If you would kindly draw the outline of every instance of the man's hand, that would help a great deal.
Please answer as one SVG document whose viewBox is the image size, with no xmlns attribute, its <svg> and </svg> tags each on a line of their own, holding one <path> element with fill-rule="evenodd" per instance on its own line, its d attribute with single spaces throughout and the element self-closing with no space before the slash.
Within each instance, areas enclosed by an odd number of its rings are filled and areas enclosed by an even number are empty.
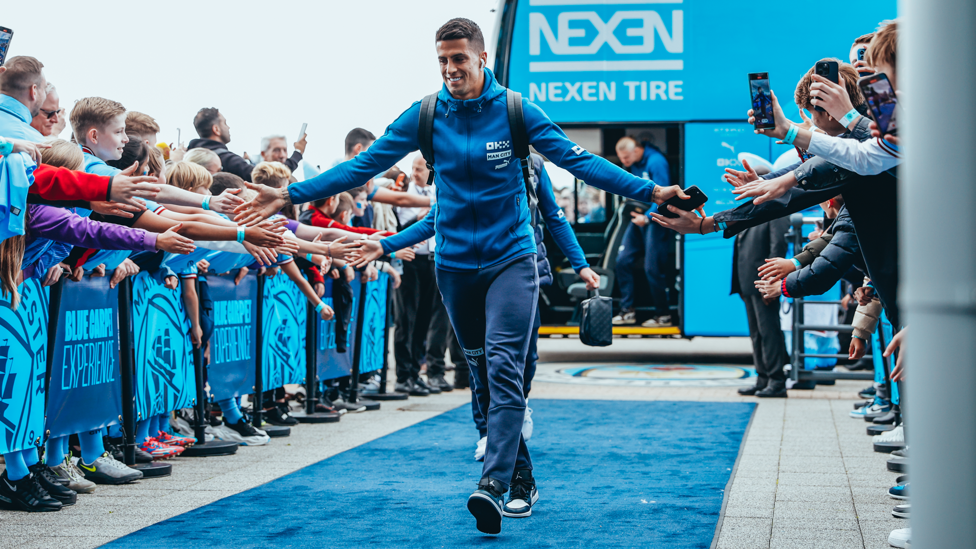
<svg viewBox="0 0 976 549">
<path fill-rule="evenodd" d="M 351 255 L 352 250 L 360 246 L 354 242 L 348 242 L 345 240 L 349 237 L 345 237 L 333 241 L 327 245 L 328 253 L 333 259 L 344 260 Z"/>
<path fill-rule="evenodd" d="M 771 129 L 755 129 L 754 133 L 767 135 L 772 138 L 779 139 L 784 138 L 792 122 L 786 118 L 776 98 L 775 93 L 771 91 L 771 100 L 775 124 L 775 128 Z M 751 109 L 747 111 L 748 117 L 748 123 L 754 125 L 756 120 L 754 111 Z"/>
<path fill-rule="evenodd" d="M 396 257 L 405 261 L 413 261 L 416 256 L 416 252 L 412 247 L 408 247 L 394 252 Z"/>
<path fill-rule="evenodd" d="M 792 172 L 773 179 L 756 181 L 731 190 L 733 194 L 740 195 L 735 199 L 738 201 L 751 197 L 755 198 L 754 203 L 759 204 L 769 200 L 774 200 L 782 196 L 796 185 L 796 180 Z"/>
<path fill-rule="evenodd" d="M 68 279 L 77 282 L 81 281 L 84 275 L 84 270 L 83 266 L 79 265 L 68 274 Z"/>
<path fill-rule="evenodd" d="M 222 193 L 216 196 L 212 196 L 209 205 L 211 210 L 230 216 L 234 213 L 236 208 L 244 203 L 244 200 L 237 195 L 242 189 L 225 189 Z"/>
<path fill-rule="evenodd" d="M 378 271 L 376 267 L 372 264 L 368 264 L 364 270 L 361 276 L 361 282 L 367 282 L 374 281 L 378 279 Z"/>
<path fill-rule="evenodd" d="M 8 139 L 13 145 L 12 153 L 25 153 L 30 156 L 35 164 L 40 164 L 42 161 L 42 155 L 41 150 L 51 148 L 51 144 L 41 143 L 35 143 L 28 141 L 16 139 Z"/>
<path fill-rule="evenodd" d="M 44 279 L 41 286 L 51 286 L 57 283 L 60 279 L 64 268 L 61 263 L 51 267 L 47 271 Z"/>
<path fill-rule="evenodd" d="M 807 239 L 808 237 L 808 241 L 812 241 L 816 240 L 822 236 L 824 231 L 820 228 L 816 228 L 808 234 Z"/>
<path fill-rule="evenodd" d="M 170 155 L 169 159 L 175 162 L 181 161 L 188 150 L 184 143 L 179 143 L 178 146 L 173 147 L 173 144 L 170 144 Z"/>
<path fill-rule="evenodd" d="M 586 284 L 586 290 L 591 291 L 598 289 L 600 285 L 600 276 L 590 268 L 586 267 L 581 270 L 578 274 Z"/>
<path fill-rule="evenodd" d="M 854 293 L 854 297 L 857 301 L 859 305 L 865 306 L 869 305 L 874 298 L 874 289 L 869 286 L 863 286 L 856 289 Z"/>
<path fill-rule="evenodd" d="M 350 266 L 348 263 L 347 266 L 343 271 L 347 283 L 352 283 L 355 278 L 356 273 L 355 269 Z"/>
<path fill-rule="evenodd" d="M 287 192 L 287 187 L 279 189 L 247 182 L 246 187 L 258 193 L 251 201 L 237 206 L 234 211 L 238 214 L 235 218 L 236 223 L 246 225 L 253 225 L 279 212 L 286 204 L 281 192 Z"/>
<path fill-rule="evenodd" d="M 741 162 L 746 169 L 746 171 L 740 171 L 729 168 L 725 169 L 726 174 L 724 177 L 725 181 L 732 185 L 734 187 L 740 187 L 748 183 L 759 180 L 760 178 L 754 168 L 745 159 Z"/>
<path fill-rule="evenodd" d="M 293 145 L 294 148 L 304 155 L 307 145 L 307 133 L 303 133 L 299 141 L 295 142 Z"/>
<path fill-rule="evenodd" d="M 348 264 L 354 268 L 358 268 L 378 259 L 384 254 L 383 249 L 380 243 L 376 241 L 364 240 L 355 241 L 361 244 L 357 252 L 351 253 L 352 261 Z"/>
<path fill-rule="evenodd" d="M 315 292 L 316 296 L 320 298 L 324 295 L 325 287 L 323 283 L 317 282 L 313 285 L 313 291 Z"/>
<path fill-rule="evenodd" d="M 189 334 L 192 344 L 194 348 L 199 348 L 202 343 L 202 338 L 203 332 L 201 326 L 191 326 Z"/>
<path fill-rule="evenodd" d="M 161 189 L 157 178 L 150 176 L 132 176 L 139 164 L 135 162 L 132 166 L 115 175 L 112 180 L 110 200 L 114 202 L 121 202 L 145 209 L 145 205 L 139 198 L 154 200 Z"/>
<path fill-rule="evenodd" d="M 108 216 L 115 216 L 125 218 L 133 218 L 135 213 L 146 210 L 145 205 L 140 201 L 135 205 L 106 201 L 97 201 L 95 202 L 90 202 L 89 206 L 91 210 L 100 214 Z"/>
<path fill-rule="evenodd" d="M 110 288 L 114 288 L 123 280 L 128 276 L 136 275 L 141 269 L 136 264 L 129 259 L 125 259 L 113 272 L 110 282 Z"/>
<path fill-rule="evenodd" d="M 871 136 L 876 138 L 882 136 L 876 122 L 872 121 L 869 125 Z M 884 139 L 895 146 L 899 146 L 899 139 L 897 136 L 890 134 L 885 134 Z"/>
<path fill-rule="evenodd" d="M 320 318 L 325 321 L 331 320 L 334 316 L 334 312 L 332 308 L 325 304 L 319 312 Z"/>
<path fill-rule="evenodd" d="M 269 228 L 265 225 L 251 226 L 246 227 L 245 232 L 245 241 L 260 247 L 276 248 L 285 244 L 285 240 L 282 235 L 284 231 L 284 226 L 285 220 L 280 220 L 280 222 L 272 226 L 274 228 Z"/>
<path fill-rule="evenodd" d="M 874 68 L 869 66 L 866 61 L 858 59 L 852 65 L 855 70 L 860 74 L 862 73 L 873 74 L 877 72 Z"/>
<path fill-rule="evenodd" d="M 187 254 L 194 251 L 196 248 L 192 240 L 177 233 L 182 227 L 183 223 L 179 223 L 171 227 L 164 232 L 157 235 L 156 246 L 157 250 L 162 250 L 170 253 L 181 254 Z"/>
<path fill-rule="evenodd" d="M 857 360 L 862 359 L 866 352 L 866 342 L 858 337 L 852 337 L 851 342 L 849 348 L 849 360 Z"/>
<path fill-rule="evenodd" d="M 661 204 L 673 197 L 677 196 L 683 199 L 691 199 L 678 185 L 673 185 L 668 187 L 658 186 L 653 187 L 652 200 L 655 204 Z"/>
<path fill-rule="evenodd" d="M 838 76 L 839 83 L 835 83 L 819 75 L 815 74 L 812 76 L 813 82 L 810 87 L 811 104 L 823 108 L 830 116 L 839 121 L 849 112 L 854 108 L 852 104 L 846 89 L 843 75 Z"/>
<path fill-rule="evenodd" d="M 98 277 L 102 277 L 106 276 L 106 268 L 105 264 L 99 264 L 90 272 L 89 276 L 92 278 Z"/>
<path fill-rule="evenodd" d="M 897 350 L 901 349 L 897 357 L 895 366 L 891 372 L 891 381 L 902 381 L 906 379 L 906 363 L 904 359 L 904 347 L 906 343 L 908 327 L 900 331 L 894 336 L 884 352 L 883 357 L 888 358 Z"/>
<path fill-rule="evenodd" d="M 705 218 L 704 220 L 694 213 L 674 208 L 668 205 L 663 207 L 669 208 L 671 212 L 675 213 L 679 216 L 675 218 L 669 218 L 655 212 L 650 213 L 651 219 L 666 228 L 674 230 L 680 234 L 699 234 L 703 228 L 707 231 L 708 228 L 714 226 L 708 221 L 712 218 Z"/>
<path fill-rule="evenodd" d="M 293 256 L 297 254 L 299 250 L 299 242 L 289 239 L 283 239 L 283 242 L 276 247 L 276 251 L 280 254 L 288 255 Z"/>
<path fill-rule="evenodd" d="M 245 241 L 242 244 L 251 256 L 252 255 L 259 264 L 263 266 L 272 265 L 276 260 L 277 254 L 273 249 L 256 246 Z"/>
<path fill-rule="evenodd" d="M 644 227 L 649 223 L 649 219 L 644 213 L 633 211 L 629 213 L 631 217 L 631 222 L 639 227 Z"/>
<path fill-rule="evenodd" d="M 781 280 L 775 279 L 767 279 L 755 281 L 755 286 L 767 303 L 777 299 L 781 296 Z"/>
<path fill-rule="evenodd" d="M 845 294 L 841 300 L 841 306 L 845 311 L 849 309 L 850 305 L 854 300 L 853 296 L 850 294 Z"/>
<path fill-rule="evenodd" d="M 176 276 L 167 276 L 164 280 L 164 287 L 171 290 L 175 290 L 178 286 L 179 280 Z"/>
<path fill-rule="evenodd" d="M 759 267 L 759 274 L 762 279 L 781 279 L 796 270 L 795 266 L 791 260 L 783 258 L 772 258 L 770 259 L 765 259 L 765 264 Z"/>
<path fill-rule="evenodd" d="M 239 271 L 235 276 L 234 281 L 235 286 L 240 284 L 240 283 L 248 273 L 249 269 L 246 267 L 242 267 Z"/>
</svg>

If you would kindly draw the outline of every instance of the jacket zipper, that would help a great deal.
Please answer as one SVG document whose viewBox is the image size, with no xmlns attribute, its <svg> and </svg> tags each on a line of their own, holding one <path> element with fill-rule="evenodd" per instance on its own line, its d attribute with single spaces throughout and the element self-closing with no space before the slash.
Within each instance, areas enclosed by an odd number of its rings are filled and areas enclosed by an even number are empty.
<svg viewBox="0 0 976 549">
<path fill-rule="evenodd" d="M 470 164 L 470 119 L 464 116 L 465 124 L 465 133 L 466 139 L 464 155 L 465 155 L 465 163 L 466 175 L 469 185 L 469 194 L 468 199 L 473 221 L 473 238 L 472 243 L 475 249 L 478 269 L 482 269 L 480 250 L 478 236 L 478 223 L 477 210 L 475 207 L 473 198 L 474 194 L 474 186 L 471 175 Z"/>
</svg>

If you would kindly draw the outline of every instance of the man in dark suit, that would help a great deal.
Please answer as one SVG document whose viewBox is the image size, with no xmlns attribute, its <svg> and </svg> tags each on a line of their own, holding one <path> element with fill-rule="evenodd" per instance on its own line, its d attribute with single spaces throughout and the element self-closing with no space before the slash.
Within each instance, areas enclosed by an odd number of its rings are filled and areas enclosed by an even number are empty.
<svg viewBox="0 0 976 549">
<path fill-rule="evenodd" d="M 778 300 L 765 301 L 754 284 L 758 277 L 758 270 L 765 262 L 765 258 L 785 257 L 787 250 L 785 235 L 789 227 L 789 218 L 783 217 L 745 230 L 736 236 L 734 246 L 731 294 L 739 294 L 745 303 L 757 377 L 756 386 L 738 390 L 741 395 L 771 398 L 783 398 L 787 396 L 783 367 L 789 360 L 785 345 L 785 340 L 780 324 Z"/>
</svg>

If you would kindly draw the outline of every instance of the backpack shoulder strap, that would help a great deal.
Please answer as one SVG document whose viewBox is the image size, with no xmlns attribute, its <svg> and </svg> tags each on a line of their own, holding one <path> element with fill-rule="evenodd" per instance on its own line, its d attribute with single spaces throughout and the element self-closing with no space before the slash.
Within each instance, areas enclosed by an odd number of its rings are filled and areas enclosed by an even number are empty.
<svg viewBox="0 0 976 549">
<path fill-rule="evenodd" d="M 437 99 L 437 92 L 424 97 L 421 103 L 419 124 L 418 129 L 418 142 L 421 153 L 425 160 L 429 173 L 427 184 L 429 185 L 433 183 L 435 174 L 434 163 L 435 160 L 433 146 L 433 129 Z"/>
<path fill-rule="evenodd" d="M 509 89 L 507 93 L 507 108 L 514 155 L 519 159 L 526 188 L 526 194 L 530 212 L 535 212 L 538 202 L 536 191 L 533 181 L 533 169 L 529 157 L 530 152 L 527 132 L 525 124 L 522 102 L 522 97 L 520 93 Z"/>
</svg>

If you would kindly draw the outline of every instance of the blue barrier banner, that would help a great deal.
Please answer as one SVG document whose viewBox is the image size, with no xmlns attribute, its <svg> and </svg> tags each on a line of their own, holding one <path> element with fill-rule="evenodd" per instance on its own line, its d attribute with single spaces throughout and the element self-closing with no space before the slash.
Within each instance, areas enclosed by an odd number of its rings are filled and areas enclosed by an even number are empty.
<svg viewBox="0 0 976 549">
<path fill-rule="evenodd" d="M 52 366 L 47 407 L 47 428 L 50 437 L 58 437 L 97 429 L 118 424 L 122 413 L 122 404 L 118 320 L 118 288 L 109 288 L 109 277 L 84 277 L 78 282 L 67 280 L 63 282 L 56 336 L 52 350 Z"/>
<path fill-rule="evenodd" d="M 280 387 L 286 384 L 303 384 L 306 374 L 305 339 L 306 335 L 306 298 L 292 281 L 284 273 L 274 277 L 266 278 L 264 285 L 263 306 L 263 322 L 261 336 L 261 345 L 263 345 L 262 384 L 264 391 Z"/>
<path fill-rule="evenodd" d="M 212 302 L 214 327 L 210 342 L 210 357 L 208 381 L 211 395 L 218 400 L 254 393 L 257 328 L 257 276 L 253 274 L 246 275 L 238 285 L 234 284 L 235 271 L 224 275 L 206 275 Z"/>
<path fill-rule="evenodd" d="M 186 315 L 179 288 L 172 290 L 167 288 L 150 273 L 141 272 L 132 279 L 132 314 L 134 326 L 133 340 L 135 345 L 135 377 L 134 388 L 137 418 L 141 419 L 194 405 L 195 400 L 195 377 L 191 343 L 189 337 L 190 323 Z"/>
<path fill-rule="evenodd" d="M 317 323 L 316 328 L 316 376 L 319 381 L 333 379 L 350 375 L 352 362 L 352 350 L 343 353 L 336 352 L 336 319 L 325 321 L 316 316 Z M 329 307 L 334 307 L 333 294 L 333 279 L 326 277 L 325 282 L 325 293 L 322 299 Z"/>
<path fill-rule="evenodd" d="M 362 335 L 360 361 L 360 373 L 371 372 L 382 368 L 385 339 L 387 294 L 389 275 L 381 272 L 378 279 L 367 283 L 364 297 L 365 303 Z"/>
<path fill-rule="evenodd" d="M 17 311 L 11 310 L 9 296 L 0 297 L 0 453 L 8 453 L 39 445 L 43 442 L 45 390 L 49 304 L 49 291 L 41 285 L 41 280 L 29 279 L 19 286 L 21 300 Z"/>
</svg>

